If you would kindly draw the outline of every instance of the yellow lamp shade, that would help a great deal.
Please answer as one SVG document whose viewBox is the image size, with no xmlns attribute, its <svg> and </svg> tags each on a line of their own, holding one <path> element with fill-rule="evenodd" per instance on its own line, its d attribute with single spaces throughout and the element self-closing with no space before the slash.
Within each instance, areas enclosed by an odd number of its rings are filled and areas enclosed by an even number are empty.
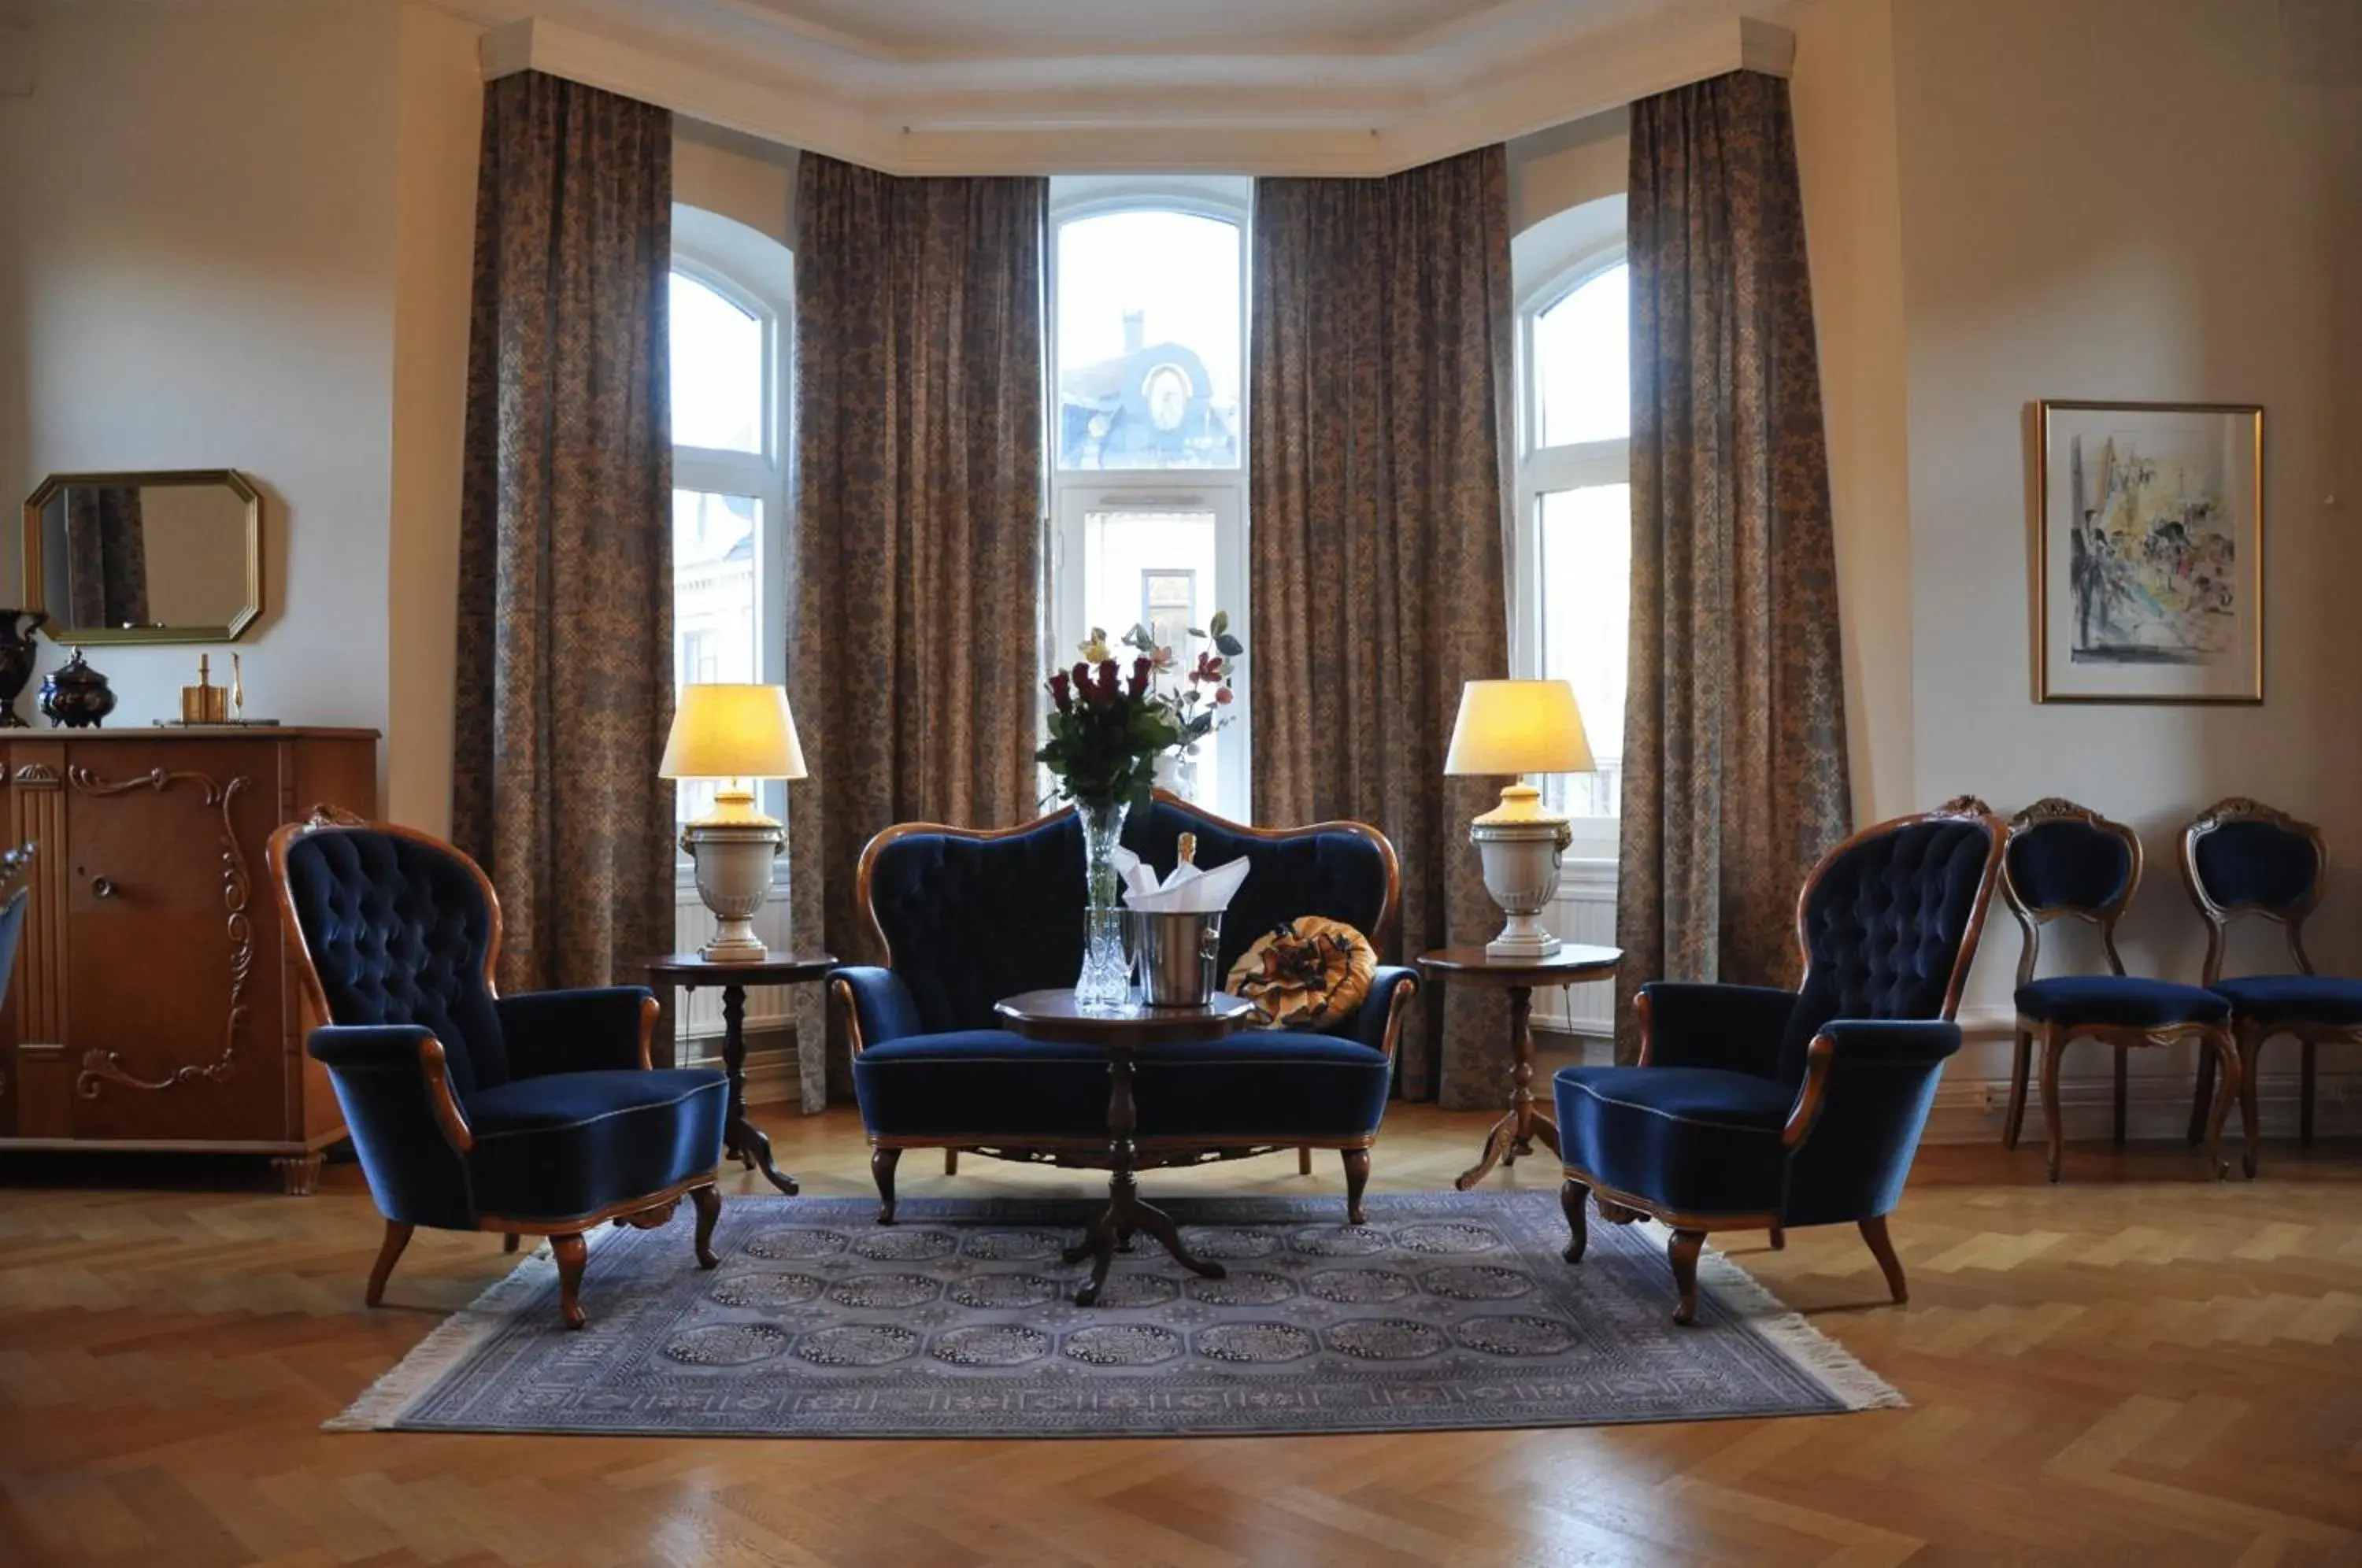
<svg viewBox="0 0 2362 1568">
<path fill-rule="evenodd" d="M 1485 679 L 1466 682 L 1444 767 L 1447 776 L 1487 776 L 1591 771 L 1595 767 L 1571 684 L 1560 679 Z"/>
<path fill-rule="evenodd" d="M 800 779 L 808 775 L 784 688 L 772 684 L 701 684 L 683 687 L 659 770 L 664 778 Z"/>
</svg>

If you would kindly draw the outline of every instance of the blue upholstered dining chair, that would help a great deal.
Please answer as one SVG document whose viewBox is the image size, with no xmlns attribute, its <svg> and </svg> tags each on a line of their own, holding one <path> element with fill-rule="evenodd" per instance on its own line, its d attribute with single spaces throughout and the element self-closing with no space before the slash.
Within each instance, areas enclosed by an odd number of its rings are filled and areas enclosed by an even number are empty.
<svg viewBox="0 0 2362 1568">
<path fill-rule="evenodd" d="M 2210 1165 L 2218 1178 L 2228 1170 L 2220 1154 L 2220 1132 L 2240 1072 L 2229 1026 L 2230 1003 L 2204 987 L 2127 976 L 2114 940 L 2114 927 L 2137 889 L 2145 860 L 2137 833 L 2075 803 L 2054 796 L 2034 803 L 2012 818 L 2001 887 L 2024 936 L 2015 989 L 2015 1058 L 2003 1143 L 2014 1150 L 2022 1129 L 2033 1045 L 2041 1042 L 2041 1090 L 2048 1143 L 2047 1178 L 2058 1181 L 2064 1144 L 2058 1084 L 2059 1062 L 2069 1043 L 2090 1038 L 2114 1047 L 2114 1141 L 2121 1148 L 2125 1139 L 2127 1053 L 2136 1046 L 2169 1047 L 2193 1041 L 2210 1066 L 2219 1056 L 2224 1073 L 2208 1125 Z M 2036 978 L 2042 927 L 2063 916 L 2095 923 L 2110 974 Z"/>
<path fill-rule="evenodd" d="M 1907 1299 L 1907 1285 L 1884 1218 L 1897 1204 L 1946 1060 L 1961 1043 L 1954 1014 L 1976 948 L 2002 854 L 2006 829 L 1981 801 L 1963 796 L 1931 812 L 1892 820 L 1863 831 L 1829 851 L 1809 875 L 1797 905 L 1805 970 L 1799 989 L 1659 981 L 1643 987 L 1636 1001 L 1642 1036 L 1639 1066 L 1564 1068 L 1554 1079 L 1572 1264 L 1585 1252 L 1587 1198 L 1614 1223 L 1654 1216 L 1672 1231 L 1668 1253 L 1678 1293 L 1676 1324 L 1694 1320 L 1698 1253 L 1708 1231 L 1770 1229 L 1778 1245 L 1785 1227 L 1855 1221 L 1881 1266 L 1895 1303 Z"/>
<path fill-rule="evenodd" d="M 2266 1041 L 2290 1035 L 2301 1044 L 2300 1144 L 2310 1146 L 2314 1126 L 2317 1046 L 2323 1043 L 2362 1043 L 2362 979 L 2318 976 L 2302 942 L 2302 925 L 2321 900 L 2326 881 L 2327 850 L 2319 827 L 2246 798 L 2219 801 L 2188 825 L 2181 837 L 2180 864 L 2185 885 L 2210 930 L 2202 981 L 2229 1002 L 2238 1061 L 2242 1119 L 2246 1132 L 2245 1174 L 2255 1176 L 2259 1158 L 2258 1055 Z M 2249 913 L 2283 926 L 2296 973 L 2222 977 L 2227 931 L 2233 919 Z M 2195 1142 L 2209 1088 L 2210 1064 L 2202 1060 L 2190 1136 Z"/>
<path fill-rule="evenodd" d="M 497 895 L 479 866 L 455 848 L 415 830 L 322 810 L 273 834 L 267 853 L 312 1017 L 309 1054 L 326 1066 L 386 1231 L 365 1297 L 374 1307 L 415 1227 L 502 1231 L 512 1251 L 520 1234 L 550 1237 L 568 1327 L 583 1326 L 579 1293 L 586 1257 L 583 1232 L 608 1220 L 646 1229 L 666 1222 L 685 1195 L 696 1207 L 695 1251 L 702 1267 L 716 1266 L 710 1239 L 721 1208 L 715 1184 L 728 1092 L 718 1069 L 651 1070 L 649 1047 L 658 1005 L 645 988 L 611 987 L 499 997 L 491 977 L 502 935 Z"/>
<path fill-rule="evenodd" d="M 858 890 L 889 964 L 843 966 L 831 977 L 831 994 L 847 1022 L 857 1099 L 870 1143 L 882 1224 L 893 1220 L 895 1172 L 903 1150 L 921 1147 L 1084 1166 L 1106 1162 L 1109 1066 L 1102 1050 L 1024 1040 L 1000 1027 L 994 1002 L 1019 992 L 1074 985 L 1084 933 L 1084 855 L 1079 823 L 1071 808 L 1010 830 L 982 831 L 921 823 L 889 827 L 868 844 L 859 863 Z M 1137 1059 L 1138 1168 L 1241 1157 L 1290 1148 L 1339 1150 L 1345 1172 L 1349 1219 L 1359 1223 L 1371 1153 L 1386 1104 L 1403 1014 L 1417 984 L 1413 970 L 1381 965 L 1360 1008 L 1330 1033 L 1253 1030 L 1219 1041 L 1150 1047 Z M 1315 915 L 1353 925 L 1384 955 L 1396 918 L 1399 872 L 1391 845 L 1374 827 L 1348 822 L 1268 831 L 1231 823 L 1162 791 L 1128 823 L 1123 842 L 1161 871 L 1173 867 L 1181 833 L 1195 834 L 1197 864 L 1210 868 L 1244 856 L 1251 867 L 1222 920 L 1220 974 L 1274 924 Z"/>
</svg>

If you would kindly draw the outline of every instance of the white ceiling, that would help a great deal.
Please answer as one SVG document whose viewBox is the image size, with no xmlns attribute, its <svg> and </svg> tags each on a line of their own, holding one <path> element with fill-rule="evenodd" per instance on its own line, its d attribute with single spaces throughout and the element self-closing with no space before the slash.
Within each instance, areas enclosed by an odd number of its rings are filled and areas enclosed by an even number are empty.
<svg viewBox="0 0 2362 1568">
<path fill-rule="evenodd" d="M 483 50 L 488 75 L 535 68 L 656 102 L 716 125 L 905 173 L 1135 171 L 1380 174 L 1553 125 L 1742 65 L 1784 72 L 1794 42 L 1783 29 L 1746 18 L 1751 0 L 439 0 L 494 26 Z"/>
<path fill-rule="evenodd" d="M 1120 53 L 1347 53 L 1394 50 L 1408 39 L 1488 13 L 1516 8 L 1520 0 L 740 0 L 745 11 L 774 14 L 784 23 L 870 52 L 909 59 L 1047 57 Z"/>
</svg>

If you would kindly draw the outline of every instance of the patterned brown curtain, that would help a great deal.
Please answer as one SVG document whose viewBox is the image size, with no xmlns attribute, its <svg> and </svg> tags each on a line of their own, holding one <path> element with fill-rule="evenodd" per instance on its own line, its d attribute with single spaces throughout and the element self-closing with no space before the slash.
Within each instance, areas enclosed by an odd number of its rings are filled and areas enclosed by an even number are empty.
<svg viewBox="0 0 2362 1568">
<path fill-rule="evenodd" d="M 116 486 L 72 486 L 65 491 L 69 588 L 72 627 L 90 629 L 144 624 L 149 618 L 143 513 L 140 488 L 135 484 Z"/>
<path fill-rule="evenodd" d="M 1632 105 L 1628 212 L 1631 315 L 1631 620 L 1618 895 L 1618 1058 L 1631 1060 L 1639 1043 L 1628 1001 L 1638 985 L 1658 977 L 1777 985 L 1795 982 L 1794 901 L 1805 873 L 1850 823 L 1833 538 L 1804 226 L 1786 82 L 1742 71 L 1645 99 Z"/>
<path fill-rule="evenodd" d="M 1037 617 L 1042 565 L 1043 257 L 1048 182 L 1038 178 L 897 178 L 809 153 L 800 158 L 798 186 L 796 511 L 791 522 L 789 692 L 811 776 L 789 790 L 793 926 L 803 946 L 822 945 L 850 962 L 882 962 L 854 883 L 859 852 L 872 834 L 900 820 L 1001 826 L 1036 815 Z M 851 1090 L 842 1043 L 828 1041 L 817 987 L 798 992 L 799 1077 L 807 1111 Z"/>
<path fill-rule="evenodd" d="M 1352 817 L 1380 826 L 1400 854 L 1404 899 L 1398 957 L 1451 943 L 1482 942 L 1499 928 L 1465 825 L 1496 796 L 1499 780 L 1446 779 L 1442 766 L 1463 682 L 1507 673 L 1506 563 L 1512 447 L 1512 315 L 1505 149 L 1496 146 L 1381 180 L 1267 178 L 1256 182 L 1252 286 L 1251 531 L 1254 812 L 1265 824 Z M 1461 987 L 1426 999 L 1424 1027 L 1407 1030 L 1398 1088 L 1454 1108 L 1504 1103 L 1509 1066 L 1501 999 Z"/>
<path fill-rule="evenodd" d="M 644 960 L 672 947 L 673 790 L 656 777 L 672 708 L 668 282 L 670 263 L 671 116 L 668 111 L 536 72 L 495 80 L 484 96 L 462 493 L 453 812 L 453 836 L 490 873 L 502 897 L 505 930 L 498 982 L 511 991 L 636 981 Z"/>
</svg>

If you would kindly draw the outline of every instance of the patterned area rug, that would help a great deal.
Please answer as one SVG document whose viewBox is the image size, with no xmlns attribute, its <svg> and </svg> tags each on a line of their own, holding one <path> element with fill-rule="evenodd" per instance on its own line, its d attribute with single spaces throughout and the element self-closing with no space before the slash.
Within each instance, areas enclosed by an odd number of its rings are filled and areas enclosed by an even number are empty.
<svg viewBox="0 0 2362 1568">
<path fill-rule="evenodd" d="M 1564 1225 L 1553 1193 L 1492 1192 L 1374 1196 L 1367 1226 L 1344 1226 L 1339 1198 L 1173 1199 L 1166 1204 L 1198 1253 L 1226 1264 L 1226 1280 L 1199 1279 L 1145 1240 L 1118 1262 L 1100 1306 L 1077 1309 L 1070 1299 L 1087 1265 L 1059 1262 L 1089 1209 L 1082 1203 L 906 1198 L 895 1227 L 877 1227 L 869 1199 L 732 1198 L 716 1235 L 718 1271 L 694 1266 L 686 1208 L 664 1231 L 605 1231 L 593 1240 L 582 1297 L 590 1325 L 570 1333 L 558 1324 L 554 1265 L 534 1256 L 432 1335 L 328 1429 L 716 1436 L 1044 1438 L 1116 1434 L 1195 1436 L 1535 1427 L 1832 1413 L 1903 1403 L 1894 1390 L 1716 1253 L 1702 1260 L 1698 1326 L 1675 1328 L 1661 1231 L 1594 1223 L 1584 1263 L 1563 1264 Z"/>
</svg>

